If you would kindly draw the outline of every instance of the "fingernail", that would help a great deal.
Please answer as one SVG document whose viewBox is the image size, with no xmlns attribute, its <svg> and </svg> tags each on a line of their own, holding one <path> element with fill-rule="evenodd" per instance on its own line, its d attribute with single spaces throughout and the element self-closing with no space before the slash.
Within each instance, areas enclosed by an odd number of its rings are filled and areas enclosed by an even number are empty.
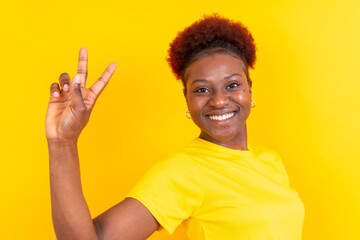
<svg viewBox="0 0 360 240">
<path fill-rule="evenodd" d="M 53 94 L 55 97 L 59 97 L 59 93 L 55 91 Z"/>
<path fill-rule="evenodd" d="M 63 89 L 63 90 L 67 92 L 69 89 L 69 85 L 68 84 L 64 84 Z"/>
</svg>

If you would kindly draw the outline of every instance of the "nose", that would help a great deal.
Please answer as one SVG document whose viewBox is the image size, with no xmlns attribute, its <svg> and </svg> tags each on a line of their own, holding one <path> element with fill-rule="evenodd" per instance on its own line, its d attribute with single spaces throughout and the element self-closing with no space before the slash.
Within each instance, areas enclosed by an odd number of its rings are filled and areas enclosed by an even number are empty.
<svg viewBox="0 0 360 240">
<path fill-rule="evenodd" d="M 229 102 L 229 97 L 227 93 L 220 91 L 216 92 L 214 92 L 211 97 L 210 101 L 210 105 L 217 108 L 222 108 L 228 104 Z"/>
</svg>

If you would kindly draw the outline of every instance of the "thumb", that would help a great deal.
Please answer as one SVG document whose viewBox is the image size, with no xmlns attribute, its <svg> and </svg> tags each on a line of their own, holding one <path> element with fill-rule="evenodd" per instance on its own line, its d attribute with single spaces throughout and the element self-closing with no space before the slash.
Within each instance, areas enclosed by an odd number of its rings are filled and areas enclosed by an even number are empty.
<svg viewBox="0 0 360 240">
<path fill-rule="evenodd" d="M 71 105 L 75 110 L 82 111 L 86 110 L 86 106 L 83 99 L 80 86 L 80 77 L 77 73 L 74 77 L 72 82 L 71 83 L 71 94 L 70 92 L 71 100 Z"/>
</svg>

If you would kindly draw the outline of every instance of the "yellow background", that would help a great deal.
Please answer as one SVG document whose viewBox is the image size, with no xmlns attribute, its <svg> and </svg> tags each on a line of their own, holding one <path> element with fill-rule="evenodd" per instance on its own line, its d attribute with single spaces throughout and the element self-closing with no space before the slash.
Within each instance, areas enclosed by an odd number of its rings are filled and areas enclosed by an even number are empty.
<svg viewBox="0 0 360 240">
<path fill-rule="evenodd" d="M 265 145 L 279 152 L 287 169 L 292 187 L 296 189 L 304 203 L 306 210 L 303 239 L 360 239 L 360 147 L 360 96 L 360 0 L 320 1 L 313 0 L 281 1 L 235 1 L 223 0 L 196 1 L 190 0 L 172 1 L 16 1 L 0 0 L 0 62 L 1 74 L 0 97 L 1 162 L 0 173 L 1 190 L 0 210 L 1 214 L 0 227 L 1 239 L 55 239 L 51 221 L 47 146 L 44 131 L 44 121 L 50 86 L 62 72 L 76 73 L 78 48 L 85 46 L 89 51 L 89 85 L 93 83 L 110 62 L 117 62 L 118 69 L 97 104 L 79 142 L 83 189 L 93 217 L 119 202 L 148 167 L 187 144 L 199 132 L 195 125 L 183 116 L 186 109 L 181 86 L 174 78 L 165 60 L 169 42 L 175 37 L 177 32 L 203 15 L 215 12 L 243 22 L 253 34 L 258 48 L 256 69 L 250 72 L 253 80 L 253 98 L 257 104 L 248 121 L 250 143 Z M 150 239 L 186 239 L 183 229 L 179 228 L 173 237 L 156 232 Z"/>
</svg>

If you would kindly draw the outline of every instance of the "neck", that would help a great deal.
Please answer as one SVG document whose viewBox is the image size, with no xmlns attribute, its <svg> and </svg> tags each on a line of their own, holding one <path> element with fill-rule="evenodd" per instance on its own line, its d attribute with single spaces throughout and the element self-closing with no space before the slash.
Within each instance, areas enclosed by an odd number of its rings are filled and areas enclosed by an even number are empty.
<svg viewBox="0 0 360 240">
<path fill-rule="evenodd" d="M 202 131 L 200 134 L 199 138 L 203 139 L 210 142 L 214 143 L 221 146 L 233 149 L 240 150 L 248 150 L 247 143 L 247 132 L 246 123 L 241 129 L 239 133 L 235 136 L 230 139 L 225 140 L 221 140 L 217 139 L 214 138 Z"/>
</svg>

